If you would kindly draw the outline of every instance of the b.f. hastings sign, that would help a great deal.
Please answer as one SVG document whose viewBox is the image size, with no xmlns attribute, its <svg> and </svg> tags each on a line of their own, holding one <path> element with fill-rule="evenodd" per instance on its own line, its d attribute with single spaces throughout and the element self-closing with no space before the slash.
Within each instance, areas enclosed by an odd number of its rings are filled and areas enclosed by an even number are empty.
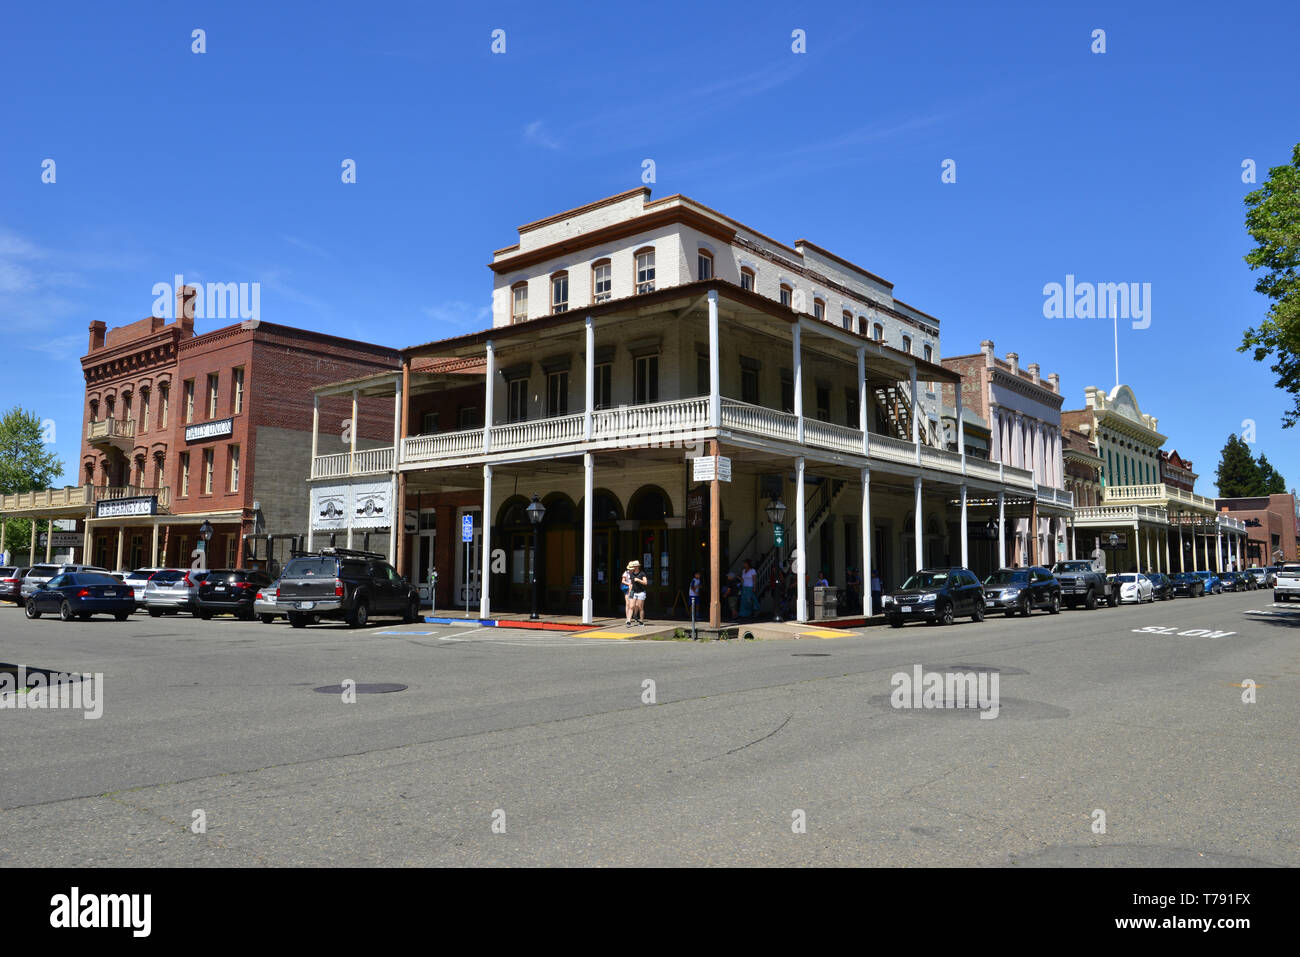
<svg viewBox="0 0 1300 957">
<path fill-rule="evenodd" d="M 156 496 L 143 496 L 139 497 L 101 500 L 96 503 L 95 518 L 129 517 L 157 514 L 158 501 Z"/>
<path fill-rule="evenodd" d="M 232 435 L 233 431 L 233 417 L 224 419 L 185 426 L 185 442 L 190 443 Z"/>
</svg>

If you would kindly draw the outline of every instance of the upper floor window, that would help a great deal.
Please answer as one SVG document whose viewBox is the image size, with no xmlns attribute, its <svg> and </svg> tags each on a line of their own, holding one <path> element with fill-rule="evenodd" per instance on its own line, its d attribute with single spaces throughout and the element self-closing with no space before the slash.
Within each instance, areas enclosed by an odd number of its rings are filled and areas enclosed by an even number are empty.
<svg viewBox="0 0 1300 957">
<path fill-rule="evenodd" d="M 781 410 L 786 413 L 793 413 L 795 404 L 794 399 L 794 385 L 792 375 L 787 372 L 783 372 L 781 380 Z"/>
<path fill-rule="evenodd" d="M 851 312 L 845 309 L 842 313 L 842 325 L 845 330 L 853 331 L 853 317 Z"/>
<path fill-rule="evenodd" d="M 482 424 L 479 419 L 476 406 L 461 406 L 458 411 L 458 429 L 462 431 L 477 427 Z M 434 426 L 435 432 L 437 428 L 437 419 L 435 413 Z"/>
<path fill-rule="evenodd" d="M 528 379 L 523 377 L 510 380 L 509 384 L 507 417 L 509 422 L 523 421 L 527 419 L 528 390 Z"/>
<path fill-rule="evenodd" d="M 217 374 L 210 374 L 207 378 L 207 418 L 216 418 L 218 405 L 218 390 L 219 378 Z"/>
<path fill-rule="evenodd" d="M 551 278 L 552 302 L 552 314 L 559 314 L 567 311 L 569 298 L 569 283 L 567 271 L 554 274 Z"/>
<path fill-rule="evenodd" d="M 569 371 L 558 371 L 547 374 L 547 415 L 553 417 L 568 414 L 569 387 Z"/>
<path fill-rule="evenodd" d="M 705 280 L 712 279 L 714 275 L 714 262 L 712 253 L 703 249 L 699 249 L 697 259 L 698 280 Z"/>
<path fill-rule="evenodd" d="M 902 351 L 911 354 L 912 350 L 912 340 L 910 336 L 904 335 L 902 338 Z"/>
<path fill-rule="evenodd" d="M 145 432 L 149 431 L 151 397 L 151 391 L 147 388 L 142 388 L 141 393 L 141 426 L 140 431 Z"/>
<path fill-rule="evenodd" d="M 180 496 L 189 496 L 190 470 L 190 455 L 187 451 L 179 454 Z"/>
<path fill-rule="evenodd" d="M 512 309 L 511 316 L 512 322 L 519 322 L 527 319 L 528 311 L 528 287 L 526 282 L 515 283 L 512 289 Z"/>
<path fill-rule="evenodd" d="M 634 403 L 639 404 L 650 404 L 658 401 L 658 354 L 637 357 L 635 361 L 634 390 Z"/>
<path fill-rule="evenodd" d="M 743 402 L 753 405 L 759 405 L 759 371 L 747 365 L 742 367 L 741 374 L 741 397 Z"/>
<path fill-rule="evenodd" d="M 235 415 L 242 413 L 244 398 L 244 387 L 245 371 L 243 367 L 236 367 L 232 373 L 232 406 L 233 412 Z"/>
<path fill-rule="evenodd" d="M 740 273 L 741 287 L 746 290 L 753 291 L 755 286 L 755 274 L 753 270 L 748 267 L 742 267 Z"/>
<path fill-rule="evenodd" d="M 159 386 L 160 408 L 159 406 L 160 418 L 160 428 L 166 428 L 168 424 L 169 408 L 169 386 L 164 384 Z"/>
<path fill-rule="evenodd" d="M 602 363 L 597 365 L 594 370 L 594 408 L 599 409 L 612 408 L 612 363 Z"/>
<path fill-rule="evenodd" d="M 601 303 L 610 299 L 612 295 L 612 267 L 609 258 L 593 263 L 592 275 L 593 303 Z"/>
<path fill-rule="evenodd" d="M 819 298 L 814 298 L 814 314 L 815 318 L 820 320 L 825 318 L 825 302 Z"/>
<path fill-rule="evenodd" d="M 208 448 L 203 451 L 203 490 L 204 494 L 213 494 L 213 489 L 214 464 L 215 460 L 214 449 Z"/>
<path fill-rule="evenodd" d="M 933 362 L 933 347 L 927 344 L 923 348 L 923 359 L 928 362 Z"/>
<path fill-rule="evenodd" d="M 792 287 L 787 284 L 781 284 L 780 289 L 780 304 L 786 307 L 790 307 L 792 303 Z"/>
<path fill-rule="evenodd" d="M 89 405 L 90 417 L 91 421 L 98 421 L 99 404 L 98 400 L 91 399 Z"/>
<path fill-rule="evenodd" d="M 816 406 L 816 416 L 819 420 L 829 422 L 830 420 L 830 388 L 826 386 L 818 385 L 815 390 Z"/>
<path fill-rule="evenodd" d="M 437 434 L 438 430 L 438 413 L 435 411 L 424 413 L 422 417 L 421 430 L 421 435 L 430 435 Z"/>
<path fill-rule="evenodd" d="M 187 425 L 193 421 L 194 411 L 194 402 L 195 382 L 192 378 L 184 381 L 184 421 Z"/>
<path fill-rule="evenodd" d="M 230 467 L 229 482 L 229 492 L 239 492 L 240 447 L 237 445 L 230 445 L 228 455 Z"/>
<path fill-rule="evenodd" d="M 873 337 L 875 341 L 882 342 L 884 335 L 884 328 L 883 324 L 878 322 L 873 325 Z"/>
<path fill-rule="evenodd" d="M 636 293 L 644 293 L 653 292 L 655 287 L 655 250 L 651 248 L 638 251 L 635 256 L 636 268 Z"/>
</svg>

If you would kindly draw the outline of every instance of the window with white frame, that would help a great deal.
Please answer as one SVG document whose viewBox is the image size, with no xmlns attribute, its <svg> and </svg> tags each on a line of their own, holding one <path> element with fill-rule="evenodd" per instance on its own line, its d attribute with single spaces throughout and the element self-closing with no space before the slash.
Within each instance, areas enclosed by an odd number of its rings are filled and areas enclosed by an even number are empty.
<svg viewBox="0 0 1300 957">
<path fill-rule="evenodd" d="M 904 335 L 902 338 L 902 351 L 903 351 L 909 354 L 912 352 L 912 340 L 910 336 Z"/>
<path fill-rule="evenodd" d="M 878 322 L 873 325 L 873 339 L 878 342 L 882 342 L 884 337 L 884 325 Z"/>
<path fill-rule="evenodd" d="M 508 388 L 508 404 L 507 417 L 509 422 L 525 421 L 527 417 L 528 397 L 528 378 L 521 377 L 510 380 Z"/>
<path fill-rule="evenodd" d="M 604 259 L 593 264 L 592 273 L 593 303 L 599 304 L 608 300 L 612 297 L 612 267 L 610 259 Z"/>
<path fill-rule="evenodd" d="M 698 249 L 697 262 L 698 279 L 702 281 L 712 279 L 714 274 L 713 266 L 714 262 L 712 253 L 704 249 Z"/>
<path fill-rule="evenodd" d="M 659 356 L 655 354 L 636 357 L 634 371 L 634 403 L 639 404 L 650 404 L 658 401 L 658 378 Z"/>
<path fill-rule="evenodd" d="M 740 273 L 741 287 L 746 290 L 753 291 L 755 287 L 755 275 L 754 271 L 748 267 L 742 267 Z"/>
<path fill-rule="evenodd" d="M 230 466 L 229 487 L 229 492 L 239 492 L 240 453 L 240 447 L 237 445 L 230 445 L 228 454 Z"/>
<path fill-rule="evenodd" d="M 594 391 L 593 400 L 595 409 L 607 409 L 612 407 L 612 363 L 603 363 L 595 365 L 594 371 Z"/>
<path fill-rule="evenodd" d="M 852 331 L 853 327 L 853 316 L 850 310 L 844 310 L 842 313 L 842 325 L 845 330 Z"/>
<path fill-rule="evenodd" d="M 791 307 L 792 301 L 792 286 L 785 284 L 781 284 L 780 289 L 780 302 L 782 306 Z"/>
<path fill-rule="evenodd" d="M 212 494 L 213 490 L 214 469 L 215 457 L 213 448 L 208 448 L 203 451 L 203 490 L 204 494 Z"/>
<path fill-rule="evenodd" d="M 528 313 L 528 287 L 526 282 L 515 283 L 512 289 L 512 310 L 511 314 L 512 322 L 519 322 L 527 319 Z"/>
<path fill-rule="evenodd" d="M 551 278 L 552 302 L 552 314 L 559 314 L 567 311 L 569 298 L 569 283 L 567 271 L 554 274 Z"/>
<path fill-rule="evenodd" d="M 552 417 L 568 414 L 569 384 L 569 374 L 567 370 L 548 373 L 547 378 L 547 416 Z"/>
<path fill-rule="evenodd" d="M 815 318 L 820 320 L 825 318 L 825 301 L 819 298 L 814 298 L 814 314 Z"/>
<path fill-rule="evenodd" d="M 207 386 L 208 408 L 207 415 L 209 419 L 216 418 L 218 405 L 219 379 L 218 374 L 209 374 L 207 378 Z"/>
<path fill-rule="evenodd" d="M 636 272 L 636 290 L 638 294 L 653 292 L 655 287 L 655 252 L 652 248 L 638 251 L 635 256 Z"/>
<path fill-rule="evenodd" d="M 244 389 L 245 371 L 243 367 L 235 367 L 232 373 L 232 392 L 233 414 L 237 415 L 242 413 L 244 398 Z"/>
</svg>

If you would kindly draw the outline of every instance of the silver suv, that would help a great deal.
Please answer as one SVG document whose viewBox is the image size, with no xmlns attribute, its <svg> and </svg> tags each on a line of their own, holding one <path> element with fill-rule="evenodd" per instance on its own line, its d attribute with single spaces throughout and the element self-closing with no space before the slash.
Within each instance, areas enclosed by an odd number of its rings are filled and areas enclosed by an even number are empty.
<svg viewBox="0 0 1300 957">
<path fill-rule="evenodd" d="M 95 572 L 108 574 L 107 570 L 101 567 L 76 564 L 42 564 L 31 567 L 21 581 L 21 598 L 25 599 L 30 597 L 36 590 L 38 584 L 47 582 L 58 575 L 68 573 Z"/>
<path fill-rule="evenodd" d="M 209 572 L 183 569 L 163 569 L 158 571 L 147 581 L 143 594 L 142 605 L 151 617 L 158 617 L 164 614 L 174 614 L 183 610 L 197 616 L 197 598 L 198 586 L 207 576 Z"/>
</svg>

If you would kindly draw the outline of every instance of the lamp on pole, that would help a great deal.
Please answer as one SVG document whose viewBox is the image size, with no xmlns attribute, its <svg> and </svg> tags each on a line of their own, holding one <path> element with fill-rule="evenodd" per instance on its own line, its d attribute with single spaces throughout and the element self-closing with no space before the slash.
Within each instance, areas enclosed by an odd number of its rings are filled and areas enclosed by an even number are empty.
<svg viewBox="0 0 1300 957">
<path fill-rule="evenodd" d="M 782 594 L 776 597 L 774 621 L 781 622 L 781 603 L 784 597 L 785 580 L 784 571 L 784 530 L 783 521 L 787 508 L 778 496 L 772 499 L 766 509 L 767 516 L 773 527 L 774 543 L 778 550 L 778 565 Z"/>
<path fill-rule="evenodd" d="M 208 562 L 208 545 L 213 535 L 214 531 L 213 527 L 209 521 L 205 519 L 199 527 L 198 534 L 203 544 L 202 552 L 203 564 L 203 570 L 206 570 Z"/>
<path fill-rule="evenodd" d="M 536 564 L 537 542 L 538 529 L 544 517 L 546 509 L 542 504 L 538 495 L 534 493 L 531 503 L 525 510 L 529 520 L 534 529 L 532 547 L 531 569 L 532 573 L 532 610 L 530 620 L 536 620 L 540 617 L 538 613 Z"/>
</svg>

